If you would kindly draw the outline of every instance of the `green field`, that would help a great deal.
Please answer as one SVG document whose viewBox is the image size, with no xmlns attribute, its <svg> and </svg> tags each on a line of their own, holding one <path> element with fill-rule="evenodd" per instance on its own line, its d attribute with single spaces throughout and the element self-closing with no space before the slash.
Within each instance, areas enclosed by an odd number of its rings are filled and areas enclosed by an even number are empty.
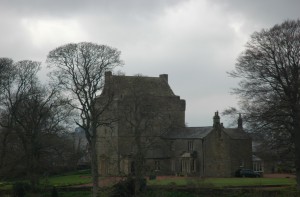
<svg viewBox="0 0 300 197">
<path fill-rule="evenodd" d="M 43 186 L 53 186 L 57 187 L 72 186 L 77 185 L 88 184 L 92 182 L 91 175 L 89 171 L 90 170 L 81 170 L 83 171 L 78 171 L 64 174 L 60 175 L 53 176 L 47 177 L 42 177 L 40 181 L 40 185 Z M 11 189 L 14 182 L 29 182 L 25 180 L 19 180 L 18 178 L 18 180 L 7 182 L 1 182 L 0 180 L 0 190 L 2 190 Z"/>
<path fill-rule="evenodd" d="M 203 186 L 220 188 L 227 187 L 254 186 L 279 185 L 295 186 L 296 180 L 293 178 L 203 178 L 205 179 L 197 178 L 177 178 L 175 177 L 173 178 L 150 180 L 146 183 L 149 185 L 155 185 L 164 186 L 168 185 L 187 186 Z M 87 171 L 77 171 L 79 172 L 70 173 L 57 176 L 53 176 L 46 178 L 41 179 L 41 185 L 46 185 L 60 187 L 78 185 L 88 184 L 92 182 L 90 173 Z M 2 189 L 9 188 L 12 184 L 8 182 L 0 182 L 0 190 Z"/>
<path fill-rule="evenodd" d="M 64 186 L 68 186 L 77 185 L 88 184 L 92 182 L 91 175 L 89 174 L 69 174 L 71 175 L 66 175 L 56 176 L 50 177 L 46 179 L 42 179 L 42 183 L 52 185 L 50 186 L 55 186 L 59 187 Z"/>
<path fill-rule="evenodd" d="M 220 188 L 227 187 L 235 187 L 248 186 L 252 186 L 281 185 L 293 186 L 296 184 L 296 180 L 293 178 L 208 178 L 204 179 L 190 178 L 187 178 L 183 179 L 172 179 L 158 180 L 154 180 L 148 181 L 148 185 L 173 185 L 184 186 L 195 185 L 193 186 L 212 187 Z"/>
<path fill-rule="evenodd" d="M 189 192 L 208 190 L 213 192 L 218 192 L 227 188 L 236 187 L 248 187 L 255 186 L 253 187 L 268 186 L 285 186 L 289 188 L 273 188 L 279 192 L 277 196 L 295 196 L 295 189 L 296 182 L 295 178 L 203 178 L 205 179 L 186 177 L 171 177 L 163 179 L 157 176 L 157 179 L 147 181 L 147 185 L 149 185 L 149 189 L 144 194 L 144 196 L 192 196 L 198 196 L 198 194 L 193 194 Z M 55 186 L 59 192 L 59 197 L 67 197 L 76 196 L 86 197 L 91 195 L 90 191 L 66 191 L 60 188 L 78 185 L 91 184 L 91 176 L 89 171 L 79 171 L 77 172 L 69 173 L 57 176 L 45 177 L 41 180 L 41 187 L 48 188 Z M 8 191 L 12 189 L 13 182 L 0 182 L 0 192 L 5 190 Z M 238 196 L 258 196 L 257 190 L 256 193 L 252 195 L 253 194 L 245 195 L 239 192 Z M 42 195 L 46 197 L 50 196 L 49 189 L 47 193 Z M 243 188 L 234 191 L 243 191 Z M 290 193 L 291 188 L 294 192 L 294 193 Z M 212 196 L 217 196 L 220 194 L 214 194 Z M 247 190 L 252 192 L 252 188 Z M 227 196 L 227 194 L 222 194 L 223 196 Z M 186 188 L 189 191 L 185 191 Z M 184 189 L 184 191 L 180 190 Z"/>
</svg>

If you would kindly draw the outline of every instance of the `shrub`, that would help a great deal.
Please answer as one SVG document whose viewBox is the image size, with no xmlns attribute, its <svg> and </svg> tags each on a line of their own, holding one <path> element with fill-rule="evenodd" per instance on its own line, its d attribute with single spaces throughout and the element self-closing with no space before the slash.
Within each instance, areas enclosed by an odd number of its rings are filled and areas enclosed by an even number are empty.
<svg viewBox="0 0 300 197">
<path fill-rule="evenodd" d="M 53 187 L 51 193 L 51 197 L 58 197 L 58 193 L 56 187 Z"/>
<path fill-rule="evenodd" d="M 156 179 L 156 175 L 155 174 L 151 174 L 150 176 L 149 174 L 149 180 L 155 180 Z"/>
<path fill-rule="evenodd" d="M 16 197 L 24 197 L 26 193 L 27 192 L 31 189 L 29 184 L 24 182 L 17 182 L 13 184 L 13 196 Z"/>
<path fill-rule="evenodd" d="M 112 197 L 122 196 L 123 197 L 127 197 L 134 196 L 135 192 L 135 183 L 136 179 L 129 177 L 128 179 L 122 180 L 113 186 Z M 146 179 L 141 179 L 140 182 L 140 186 L 139 191 L 144 191 L 146 188 Z"/>
</svg>

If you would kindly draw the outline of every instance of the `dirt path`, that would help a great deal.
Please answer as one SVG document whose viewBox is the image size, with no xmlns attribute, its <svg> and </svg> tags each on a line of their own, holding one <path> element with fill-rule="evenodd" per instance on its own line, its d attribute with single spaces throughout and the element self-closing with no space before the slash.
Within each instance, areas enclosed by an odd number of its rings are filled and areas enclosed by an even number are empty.
<svg viewBox="0 0 300 197">
<path fill-rule="evenodd" d="M 296 175 L 292 174 L 282 173 L 276 173 L 272 174 L 264 174 L 263 177 L 266 178 L 296 178 Z"/>
</svg>

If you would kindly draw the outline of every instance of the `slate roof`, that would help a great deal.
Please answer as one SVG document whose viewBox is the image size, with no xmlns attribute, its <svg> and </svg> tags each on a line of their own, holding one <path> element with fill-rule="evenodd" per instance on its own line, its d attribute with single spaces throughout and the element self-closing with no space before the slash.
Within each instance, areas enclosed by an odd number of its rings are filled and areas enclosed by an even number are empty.
<svg viewBox="0 0 300 197">
<path fill-rule="evenodd" d="M 211 126 L 207 127 L 192 127 L 180 128 L 170 131 L 165 134 L 164 138 L 171 139 L 201 139 L 207 136 L 213 129 L 213 127 Z"/>
<path fill-rule="evenodd" d="M 166 133 L 163 137 L 163 138 L 170 139 L 202 139 L 206 137 L 214 128 L 211 126 L 207 126 L 209 127 L 192 127 L 180 128 L 172 130 Z M 242 130 L 241 130 L 237 128 L 223 128 L 222 130 L 232 139 L 248 139 L 250 138 L 248 134 Z"/>
<path fill-rule="evenodd" d="M 175 96 L 167 81 L 164 78 L 158 77 L 134 76 L 123 76 L 114 75 L 110 76 L 110 81 L 114 90 L 116 94 L 125 96 L 128 95 L 132 94 L 132 89 L 136 89 L 133 91 L 138 91 L 141 93 L 153 96 Z M 104 87 L 107 88 L 109 87 Z"/>
<path fill-rule="evenodd" d="M 228 128 L 224 129 L 224 131 L 228 136 L 229 134 L 230 138 L 235 139 L 249 139 L 250 137 L 247 133 L 240 129 L 236 128 Z"/>
</svg>

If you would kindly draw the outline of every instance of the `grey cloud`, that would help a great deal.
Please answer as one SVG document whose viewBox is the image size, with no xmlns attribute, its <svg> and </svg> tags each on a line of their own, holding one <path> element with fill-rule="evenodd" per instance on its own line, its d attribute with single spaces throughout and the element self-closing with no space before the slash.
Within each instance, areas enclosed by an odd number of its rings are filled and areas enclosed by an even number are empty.
<svg viewBox="0 0 300 197">
<path fill-rule="evenodd" d="M 46 16 L 65 17 L 88 14 L 94 12 L 101 14 L 101 12 L 110 12 L 113 14 L 118 14 L 125 16 L 124 14 L 131 14 L 135 13 L 140 14 L 145 14 L 149 13 L 154 14 L 158 11 L 166 7 L 174 5 L 183 0 L 156 0 L 152 1 L 144 0 L 116 0 L 112 1 L 108 0 L 64 0 L 60 1 L 56 0 L 28 0 L 24 1 L 14 0 L 2 0 L 1 5 L 1 10 L 10 10 L 10 11 L 20 15 L 40 16 L 42 15 Z"/>
<path fill-rule="evenodd" d="M 300 1 L 286 0 L 253 0 L 249 1 L 231 0 L 88 0 L 2 0 L 0 10 L 1 35 L 0 40 L 0 54 L 18 60 L 27 58 L 41 61 L 45 60 L 47 52 L 55 48 L 57 43 L 48 42 L 49 38 L 41 36 L 46 41 L 38 47 L 34 44 L 29 31 L 20 23 L 24 18 L 34 22 L 39 20 L 43 22 L 53 21 L 75 21 L 78 29 L 83 32 L 81 39 L 101 44 L 107 44 L 117 48 L 122 51 L 122 57 L 125 61 L 125 65 L 121 69 L 129 75 L 140 73 L 150 76 L 157 76 L 163 73 L 169 74 L 170 84 L 176 94 L 187 100 L 187 121 L 191 125 L 210 125 L 213 112 L 229 106 L 236 102 L 229 94 L 231 88 L 237 85 L 237 81 L 229 79 L 226 72 L 233 69 L 238 54 L 243 50 L 243 46 L 251 33 L 265 27 L 271 26 L 288 18 L 296 18 L 299 14 Z M 66 36 L 59 33 L 53 37 L 62 42 L 77 42 L 77 40 L 62 39 Z M 233 22 L 242 23 L 241 28 L 238 33 L 229 26 Z"/>
<path fill-rule="evenodd" d="M 274 24 L 283 22 L 283 20 L 292 19 L 296 19 L 300 17 L 299 11 L 300 5 L 300 0 L 250 0 L 252 1 L 244 0 L 213 0 L 209 3 L 220 5 L 229 13 L 231 12 L 238 13 L 245 16 L 248 20 L 253 22 L 253 23 L 271 26 L 275 25 Z"/>
</svg>

